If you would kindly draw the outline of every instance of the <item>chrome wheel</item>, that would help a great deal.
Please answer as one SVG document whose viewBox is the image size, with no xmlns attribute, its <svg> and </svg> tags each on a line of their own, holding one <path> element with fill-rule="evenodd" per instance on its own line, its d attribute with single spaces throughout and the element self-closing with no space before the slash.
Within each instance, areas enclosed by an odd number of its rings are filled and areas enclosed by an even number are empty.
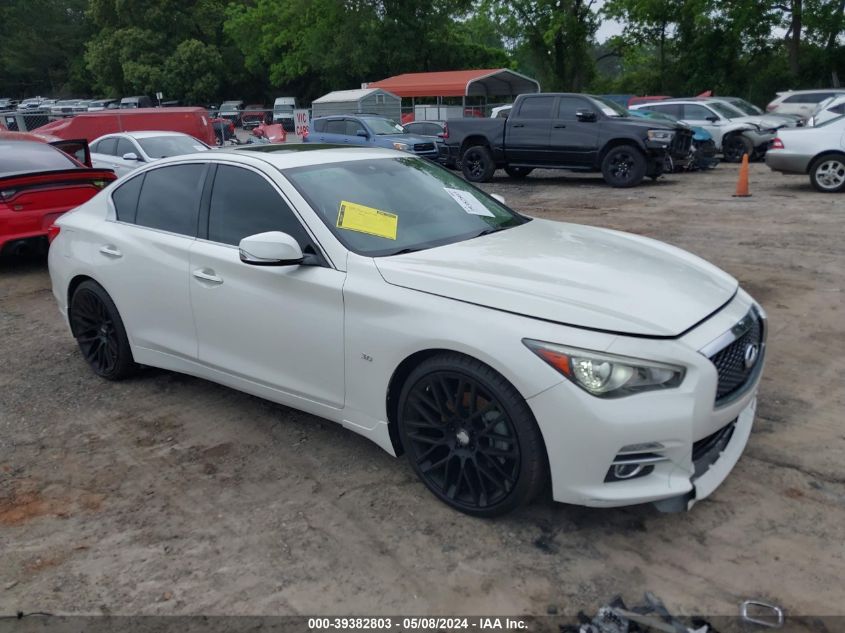
<svg viewBox="0 0 845 633">
<path fill-rule="evenodd" d="M 814 172 L 814 178 L 817 185 L 822 189 L 832 191 L 837 190 L 845 186 L 845 161 L 837 159 L 828 159 L 817 165 Z"/>
</svg>

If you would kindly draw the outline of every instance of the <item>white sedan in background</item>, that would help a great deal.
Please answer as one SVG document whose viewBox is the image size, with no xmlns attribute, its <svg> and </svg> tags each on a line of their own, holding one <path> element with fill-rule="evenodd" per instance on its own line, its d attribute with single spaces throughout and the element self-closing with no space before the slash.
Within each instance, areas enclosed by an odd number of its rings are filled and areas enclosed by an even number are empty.
<svg viewBox="0 0 845 633">
<path fill-rule="evenodd" d="M 829 193 L 845 192 L 845 115 L 840 115 L 836 118 L 827 120 L 814 126 L 780 130 L 777 137 L 773 140 L 765 157 L 766 163 L 772 170 L 790 174 L 807 174 L 813 187 L 820 192 Z"/>
<path fill-rule="evenodd" d="M 257 145 L 253 149 L 199 153 L 144 166 L 57 221 L 48 259 L 53 292 L 86 361 L 97 375 L 112 380 L 129 377 L 138 363 L 187 373 L 333 420 L 396 455 L 405 453 L 418 477 L 442 502 L 477 517 L 501 514 L 528 502 L 550 482 L 555 501 L 605 507 L 656 501 L 663 510 L 685 509 L 710 494 L 726 477 L 742 454 L 751 430 L 764 357 L 766 322 L 763 310 L 728 274 L 684 251 L 647 238 L 604 229 L 525 217 L 447 170 L 406 153 L 380 149 Z"/>
<path fill-rule="evenodd" d="M 110 134 L 100 137 L 91 143 L 90 148 L 93 167 L 113 169 L 118 176 L 123 176 L 144 164 L 168 157 L 190 154 L 211 149 L 208 145 L 187 134 L 174 132 L 158 131 L 138 131 Z"/>
</svg>

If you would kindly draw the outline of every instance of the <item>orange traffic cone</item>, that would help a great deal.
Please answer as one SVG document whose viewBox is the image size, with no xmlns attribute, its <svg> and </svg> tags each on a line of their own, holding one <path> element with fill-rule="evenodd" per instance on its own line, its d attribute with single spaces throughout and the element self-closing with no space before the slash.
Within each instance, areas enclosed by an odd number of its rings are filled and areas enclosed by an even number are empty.
<svg viewBox="0 0 845 633">
<path fill-rule="evenodd" d="M 733 197 L 750 197 L 751 195 L 749 191 L 749 157 L 746 152 L 743 156 L 736 188 L 736 191 Z"/>
</svg>

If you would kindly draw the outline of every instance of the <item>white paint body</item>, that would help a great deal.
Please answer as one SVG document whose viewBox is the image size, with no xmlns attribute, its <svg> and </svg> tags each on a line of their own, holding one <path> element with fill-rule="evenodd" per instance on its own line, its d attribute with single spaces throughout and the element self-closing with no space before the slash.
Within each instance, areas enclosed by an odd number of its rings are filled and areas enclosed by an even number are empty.
<svg viewBox="0 0 845 633">
<path fill-rule="evenodd" d="M 373 259 L 347 251 L 284 176 L 285 168 L 317 163 L 404 156 L 391 150 L 346 148 L 292 153 L 213 152 L 160 161 L 157 165 L 208 161 L 238 165 L 264 175 L 294 209 L 330 266 L 251 266 L 239 261 L 239 248 L 118 222 L 110 198 L 114 185 L 58 221 L 62 231 L 50 247 L 49 264 L 53 290 L 62 314 L 67 315 L 69 285 L 80 275 L 92 278 L 108 291 L 122 315 L 136 362 L 197 376 L 333 420 L 396 454 L 389 432 L 387 397 L 395 369 L 412 354 L 427 350 L 451 350 L 469 355 L 491 366 L 515 386 L 533 411 L 546 445 L 555 500 L 591 506 L 617 506 L 659 500 L 695 492 L 696 500 L 708 495 L 725 478 L 743 451 L 751 428 L 759 376 L 742 395 L 725 407 L 715 408 L 717 369 L 699 350 L 727 332 L 756 304 L 729 275 L 689 253 L 647 238 L 578 225 L 538 220 L 479 238 L 408 254 Z M 525 338 L 684 366 L 687 375 L 680 387 L 603 400 L 583 391 L 541 360 L 522 343 Z M 662 442 L 666 458 L 648 477 L 605 484 L 603 478 L 620 447 L 641 442 Z M 737 419 L 737 429 L 719 460 L 693 484 L 692 444 Z"/>
<path fill-rule="evenodd" d="M 190 136 L 182 133 L 162 131 L 139 131 L 109 134 L 95 139 L 90 145 L 95 148 L 100 142 L 106 139 L 122 139 L 132 147 L 131 151 L 140 159 L 124 159 L 123 154 L 115 155 L 96 152 L 92 148 L 91 157 L 93 167 L 98 168 L 112 169 L 118 177 L 126 175 L 144 165 L 161 159 L 149 156 L 138 141 L 145 138 L 162 137 L 184 137 L 190 140 L 198 152 L 202 148 L 208 148 L 205 144 Z"/>
</svg>

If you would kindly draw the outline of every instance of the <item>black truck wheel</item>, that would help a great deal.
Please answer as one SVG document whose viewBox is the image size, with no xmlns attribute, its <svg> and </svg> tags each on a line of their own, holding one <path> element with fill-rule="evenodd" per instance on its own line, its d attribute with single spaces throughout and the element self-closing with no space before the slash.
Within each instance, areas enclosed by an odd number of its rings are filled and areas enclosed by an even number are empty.
<svg viewBox="0 0 845 633">
<path fill-rule="evenodd" d="M 533 168 L 525 167 L 521 167 L 509 166 L 504 168 L 508 176 L 514 179 L 523 179 L 529 175 L 533 170 Z"/>
<path fill-rule="evenodd" d="M 741 134 L 733 134 L 724 139 L 722 150 L 725 162 L 736 163 L 741 162 L 744 154 L 748 154 L 750 161 L 754 154 L 754 146 L 752 141 Z"/>
<path fill-rule="evenodd" d="M 634 187 L 640 184 L 646 175 L 647 165 L 647 159 L 638 148 L 630 145 L 620 145 L 609 150 L 602 161 L 601 170 L 604 180 L 613 187 L 620 188 Z"/>
<path fill-rule="evenodd" d="M 489 148 L 481 145 L 476 145 L 468 148 L 463 154 L 461 158 L 461 170 L 464 176 L 468 181 L 475 182 L 486 182 L 490 180 L 495 172 L 496 166 Z"/>
</svg>

